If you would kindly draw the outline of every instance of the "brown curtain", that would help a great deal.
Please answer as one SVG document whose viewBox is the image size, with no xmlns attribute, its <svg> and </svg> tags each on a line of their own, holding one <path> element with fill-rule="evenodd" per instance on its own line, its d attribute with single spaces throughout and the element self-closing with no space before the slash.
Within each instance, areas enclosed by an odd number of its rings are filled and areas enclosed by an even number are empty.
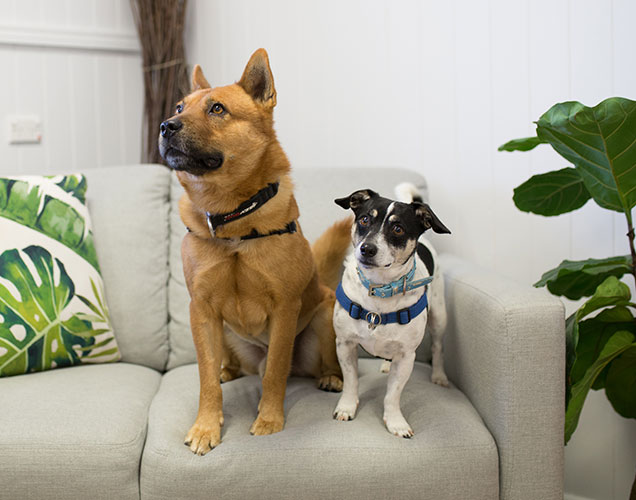
<svg viewBox="0 0 636 500">
<path fill-rule="evenodd" d="M 188 93 L 188 78 L 183 36 L 187 0 L 129 0 L 142 48 L 145 99 L 144 108 L 142 162 L 163 163 L 158 151 L 157 142 L 160 123 L 166 118 L 173 115 L 175 103 Z"/>
</svg>

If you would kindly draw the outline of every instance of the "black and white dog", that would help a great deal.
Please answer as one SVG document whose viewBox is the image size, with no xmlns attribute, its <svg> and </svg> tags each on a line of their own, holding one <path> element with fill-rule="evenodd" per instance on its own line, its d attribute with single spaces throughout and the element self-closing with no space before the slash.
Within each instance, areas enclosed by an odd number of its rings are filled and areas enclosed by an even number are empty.
<svg viewBox="0 0 636 500">
<path fill-rule="evenodd" d="M 370 354 L 391 361 L 386 395 L 384 401 L 384 421 L 389 432 L 407 438 L 415 434 L 399 410 L 401 393 L 412 372 L 417 348 L 424 336 L 426 327 L 432 336 L 432 382 L 448 387 L 448 380 L 444 370 L 442 352 L 442 337 L 446 324 L 446 311 L 442 277 L 435 261 L 435 251 L 421 236 L 428 228 L 438 233 L 451 233 L 418 195 L 414 185 L 402 184 L 395 189 L 402 201 L 390 200 L 369 189 L 357 191 L 347 197 L 334 200 L 340 207 L 353 210 L 356 218 L 352 228 L 354 252 L 346 259 L 344 273 L 336 293 L 337 300 L 334 311 L 334 324 L 338 357 L 343 373 L 344 389 L 332 416 L 338 420 L 350 420 L 354 418 L 358 404 L 357 346 L 361 345 Z"/>
</svg>

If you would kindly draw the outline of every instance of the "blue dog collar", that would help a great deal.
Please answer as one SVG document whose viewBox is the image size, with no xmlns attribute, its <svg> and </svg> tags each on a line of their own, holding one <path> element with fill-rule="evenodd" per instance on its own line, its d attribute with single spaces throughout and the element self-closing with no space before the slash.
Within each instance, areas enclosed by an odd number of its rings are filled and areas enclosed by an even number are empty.
<svg viewBox="0 0 636 500">
<path fill-rule="evenodd" d="M 401 325 L 407 324 L 425 310 L 428 304 L 426 290 L 417 302 L 411 306 L 394 312 L 386 313 L 380 313 L 366 310 L 361 305 L 354 302 L 346 295 L 340 282 L 336 291 L 336 297 L 341 306 L 344 308 L 353 319 L 361 319 L 367 321 L 370 330 L 381 324 L 397 323 Z"/>
<path fill-rule="evenodd" d="M 382 298 L 388 298 L 400 293 L 404 294 L 408 291 L 415 289 L 419 287 L 428 285 L 433 281 L 433 277 L 428 277 L 418 280 L 413 281 L 416 267 L 416 262 L 414 258 L 413 266 L 411 270 L 400 279 L 384 285 L 380 285 L 372 284 L 363 274 L 359 267 L 356 268 L 360 281 L 365 288 L 367 288 L 369 296 L 376 296 Z"/>
</svg>

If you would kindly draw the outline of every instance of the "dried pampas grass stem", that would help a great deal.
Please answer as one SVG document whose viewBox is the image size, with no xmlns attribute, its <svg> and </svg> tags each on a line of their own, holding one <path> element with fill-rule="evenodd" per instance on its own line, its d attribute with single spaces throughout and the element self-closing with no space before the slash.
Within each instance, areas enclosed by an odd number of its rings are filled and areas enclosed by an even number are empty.
<svg viewBox="0 0 636 500">
<path fill-rule="evenodd" d="M 157 141 L 159 126 L 164 119 L 174 114 L 174 104 L 188 92 L 188 79 L 183 38 L 187 0 L 130 0 L 131 8 L 142 48 L 144 87 L 145 94 L 144 107 L 142 161 L 152 163 L 162 163 L 157 146 Z"/>
</svg>

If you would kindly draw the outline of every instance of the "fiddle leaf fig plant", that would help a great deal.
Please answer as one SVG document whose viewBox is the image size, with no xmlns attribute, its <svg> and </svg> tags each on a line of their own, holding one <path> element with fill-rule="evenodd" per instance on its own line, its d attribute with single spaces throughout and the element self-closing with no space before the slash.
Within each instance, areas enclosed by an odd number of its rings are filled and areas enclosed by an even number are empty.
<svg viewBox="0 0 636 500">
<path fill-rule="evenodd" d="M 582 408 L 589 390 L 604 390 L 615 411 L 627 418 L 636 418 L 636 305 L 632 300 L 630 288 L 620 279 L 629 274 L 636 281 L 636 257 L 632 211 L 636 203 L 636 101 L 612 96 L 591 108 L 577 102 L 558 103 L 543 114 L 536 123 L 536 136 L 512 140 L 499 147 L 499 151 L 529 151 L 542 144 L 548 144 L 572 165 L 563 169 L 533 176 L 514 190 L 513 201 L 520 210 L 544 216 L 555 216 L 578 209 L 592 199 L 601 208 L 623 213 L 626 219 L 630 254 L 578 261 L 565 260 L 557 267 L 544 273 L 534 287 L 546 286 L 552 294 L 575 300 L 588 297 L 587 301 L 566 320 L 566 409 L 564 438 L 566 445 L 577 426 Z"/>
</svg>

